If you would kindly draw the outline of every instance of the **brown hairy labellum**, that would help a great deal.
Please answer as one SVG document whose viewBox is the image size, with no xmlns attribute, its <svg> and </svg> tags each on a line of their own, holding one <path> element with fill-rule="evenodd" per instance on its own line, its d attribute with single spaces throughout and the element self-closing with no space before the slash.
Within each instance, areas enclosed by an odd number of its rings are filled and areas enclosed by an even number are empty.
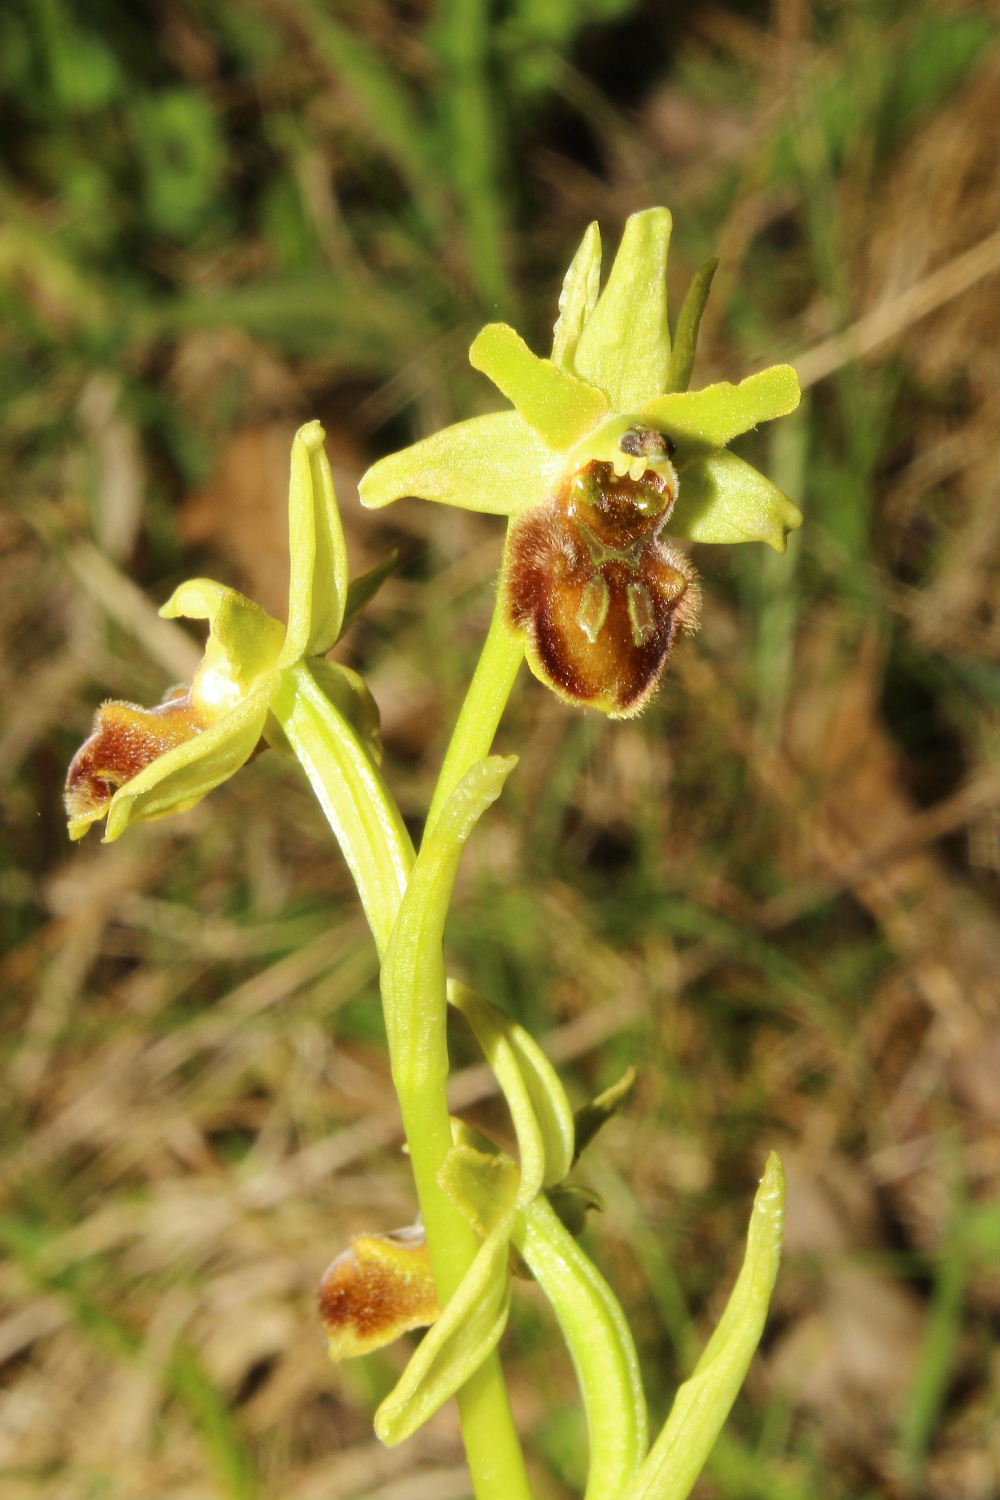
<svg viewBox="0 0 1000 1500">
<path fill-rule="evenodd" d="M 321 1280 L 318 1297 L 320 1317 L 328 1337 L 330 1357 L 337 1360 L 371 1352 L 407 1331 L 434 1323 L 440 1310 L 429 1252 L 422 1227 L 416 1226 L 381 1235 L 371 1234 L 360 1235 L 330 1264 Z"/>
<path fill-rule="evenodd" d="M 636 464 L 623 475 L 610 462 L 592 461 L 569 477 L 549 505 L 525 512 L 513 526 L 505 562 L 505 603 L 509 623 L 528 637 L 528 660 L 536 674 L 567 701 L 600 709 L 614 718 L 638 714 L 657 687 L 678 629 L 697 627 L 700 597 L 697 575 L 687 558 L 660 536 L 676 497 L 678 480 L 666 456 L 666 438 L 634 427 L 622 439 L 622 452 L 638 455 Z M 659 467 L 644 469 L 643 456 L 651 457 Z"/>
<path fill-rule="evenodd" d="M 67 773 L 64 800 L 69 819 L 85 817 L 99 809 L 104 809 L 118 789 L 166 752 L 191 739 L 205 727 L 203 719 L 192 702 L 189 688 L 180 687 L 171 691 L 160 705 L 149 710 L 126 702 L 108 701 L 97 711 L 91 734 L 74 756 Z"/>
</svg>

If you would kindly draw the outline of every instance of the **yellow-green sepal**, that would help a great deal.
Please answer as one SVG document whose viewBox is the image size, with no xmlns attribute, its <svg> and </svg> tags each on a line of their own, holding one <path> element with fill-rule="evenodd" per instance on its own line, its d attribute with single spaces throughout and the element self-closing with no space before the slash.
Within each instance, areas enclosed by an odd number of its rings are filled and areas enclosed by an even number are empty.
<svg viewBox="0 0 1000 1500">
<path fill-rule="evenodd" d="M 802 525 L 802 513 L 793 501 L 752 466 L 728 451 L 721 449 L 688 463 L 680 472 L 679 496 L 670 519 L 670 534 L 693 541 L 713 543 L 765 542 L 778 552 L 785 552 L 787 532 Z"/>
<path fill-rule="evenodd" d="M 561 467 L 560 455 L 553 452 L 517 411 L 505 411 L 472 418 L 445 429 L 375 463 L 360 480 L 359 495 L 363 506 L 376 509 L 404 497 L 411 496 L 475 511 L 506 515 L 544 501 Z"/>
</svg>

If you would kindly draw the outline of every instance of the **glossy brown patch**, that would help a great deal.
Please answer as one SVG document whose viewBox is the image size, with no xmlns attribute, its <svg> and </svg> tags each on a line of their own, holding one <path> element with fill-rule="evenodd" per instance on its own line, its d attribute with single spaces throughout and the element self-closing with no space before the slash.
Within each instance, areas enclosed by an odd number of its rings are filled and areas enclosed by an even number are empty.
<svg viewBox="0 0 1000 1500">
<path fill-rule="evenodd" d="M 408 1330 L 433 1324 L 440 1310 L 428 1248 L 422 1229 L 411 1228 L 384 1235 L 361 1235 L 330 1264 L 322 1279 L 319 1291 L 319 1313 L 328 1337 L 331 1358 L 337 1360 L 367 1353 L 384 1345 Z"/>
<path fill-rule="evenodd" d="M 97 712 L 91 734 L 74 756 L 68 771 L 64 794 L 65 808 L 70 820 L 100 816 L 118 789 L 170 749 L 193 738 L 204 726 L 187 690 L 179 688 L 154 709 L 145 709 L 132 704 L 114 701 L 106 702 Z"/>
<path fill-rule="evenodd" d="M 676 496 L 676 480 L 668 464 L 664 473 L 648 470 L 641 480 L 617 476 L 610 464 L 594 461 L 568 479 L 550 505 L 524 513 L 512 530 L 504 567 L 505 602 L 510 624 L 528 637 L 528 660 L 536 674 L 566 700 L 624 718 L 640 711 L 657 686 L 678 629 L 696 628 L 700 598 L 697 576 L 688 560 L 659 536 Z"/>
</svg>

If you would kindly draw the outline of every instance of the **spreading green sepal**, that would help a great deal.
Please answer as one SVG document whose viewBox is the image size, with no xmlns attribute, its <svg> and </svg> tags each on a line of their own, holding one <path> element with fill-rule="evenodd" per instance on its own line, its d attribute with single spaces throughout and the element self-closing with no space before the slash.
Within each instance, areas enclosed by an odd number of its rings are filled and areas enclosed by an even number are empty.
<svg viewBox="0 0 1000 1500">
<path fill-rule="evenodd" d="M 693 460 L 681 472 L 680 492 L 670 523 L 671 533 L 695 542 L 732 543 L 754 541 L 764 541 L 777 552 L 785 552 L 787 532 L 801 526 L 802 514 L 794 502 L 752 466 L 727 450 L 721 449 L 705 457 Z"/>
</svg>

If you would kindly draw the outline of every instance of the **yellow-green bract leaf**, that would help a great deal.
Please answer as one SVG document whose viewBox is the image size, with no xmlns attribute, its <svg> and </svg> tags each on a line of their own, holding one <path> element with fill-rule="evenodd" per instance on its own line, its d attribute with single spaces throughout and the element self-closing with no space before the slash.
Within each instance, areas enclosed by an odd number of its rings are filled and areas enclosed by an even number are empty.
<svg viewBox="0 0 1000 1500">
<path fill-rule="evenodd" d="M 601 239 L 598 223 L 591 222 L 566 273 L 558 302 L 559 313 L 554 328 L 552 360 L 567 369 L 573 369 L 573 359 L 580 334 L 598 299 L 602 256 Z"/>
<path fill-rule="evenodd" d="M 376 594 L 385 580 L 389 577 L 399 564 L 399 551 L 395 548 L 385 559 L 366 572 L 351 579 L 348 587 L 347 598 L 341 629 L 343 633 L 351 622 Z"/>
<path fill-rule="evenodd" d="M 580 1155 L 601 1128 L 621 1107 L 633 1088 L 637 1076 L 635 1067 L 629 1067 L 618 1081 L 576 1112 L 574 1119 L 575 1141 L 574 1162 Z"/>
<path fill-rule="evenodd" d="M 622 1493 L 622 1500 L 685 1500 L 709 1455 L 742 1384 L 761 1336 L 779 1264 L 784 1217 L 784 1173 L 779 1157 L 772 1152 L 754 1202 L 744 1263 L 726 1308 L 690 1379 L 679 1388 L 670 1414 L 633 1485 Z"/>
<path fill-rule="evenodd" d="M 472 418 L 450 427 L 375 463 L 364 475 L 358 487 L 362 505 L 376 509 L 408 495 L 476 511 L 506 515 L 544 502 L 560 469 L 559 455 L 553 452 L 515 410 Z"/>
<path fill-rule="evenodd" d="M 409 1437 L 469 1379 L 494 1349 L 506 1325 L 510 1301 L 509 1246 L 512 1212 L 508 1212 L 496 1225 L 480 1247 L 470 1267 L 438 1319 L 419 1345 L 397 1385 L 377 1410 L 374 1427 L 380 1440 L 391 1447 Z"/>
<path fill-rule="evenodd" d="M 518 1210 L 511 1238 L 550 1301 L 571 1354 L 583 1398 L 589 1435 L 590 1457 L 585 1500 L 620 1500 L 643 1460 L 647 1447 L 646 1409 L 635 1348 L 621 1308 L 601 1276 L 543 1197 Z"/>
<path fill-rule="evenodd" d="M 506 1098 L 517 1138 L 521 1173 L 520 1203 L 528 1201 L 544 1186 L 550 1186 L 563 1181 L 571 1168 L 574 1149 L 574 1117 L 562 1085 L 552 1065 L 534 1039 L 506 1013 L 464 985 L 450 981 L 448 998 L 467 1018 Z"/>
<path fill-rule="evenodd" d="M 190 808 L 232 775 L 247 761 L 260 740 L 268 708 L 271 681 L 265 681 L 258 689 L 219 720 L 193 738 L 162 755 L 124 785 L 114 796 L 109 806 L 104 842 L 114 841 L 132 824 Z"/>
<path fill-rule="evenodd" d="M 518 1200 L 521 1177 L 516 1164 L 503 1153 L 483 1151 L 464 1141 L 460 1141 L 451 1148 L 438 1175 L 438 1182 L 481 1237 L 487 1237 L 501 1218 L 507 1218 Z"/>
<path fill-rule="evenodd" d="M 669 521 L 670 534 L 697 542 L 728 543 L 763 541 L 780 553 L 785 550 L 787 532 L 802 524 L 802 513 L 792 500 L 749 464 L 726 450 L 720 450 L 707 456 L 693 460 L 680 471 L 678 499 Z"/>
<path fill-rule="evenodd" d="M 293 440 L 288 504 L 290 564 L 288 626 L 281 662 L 286 665 L 308 655 L 323 655 L 338 639 L 346 603 L 348 586 L 348 566 L 345 541 L 328 459 L 324 447 L 324 430 L 317 420 L 300 427 Z"/>
<path fill-rule="evenodd" d="M 725 447 L 732 439 L 766 421 L 788 414 L 796 408 L 801 397 L 796 371 L 789 365 L 777 365 L 749 377 L 737 385 L 721 382 L 694 392 L 680 392 L 663 396 L 647 405 L 642 413 L 673 438 L 678 447 L 677 462 L 683 465 L 686 449 L 711 449 Z"/>
<path fill-rule="evenodd" d="M 410 1064 L 419 1065 L 423 1040 L 417 1019 L 420 1009 L 415 997 L 439 984 L 443 993 L 445 984 L 442 950 L 444 924 L 463 848 L 477 821 L 498 796 L 518 757 L 493 757 L 476 762 L 453 790 L 433 825 L 427 830 L 405 890 L 383 964 L 382 985 L 387 1027 L 393 1036 L 394 1073 L 398 1092 L 405 1093 L 406 1081 L 400 1078 Z"/>
<path fill-rule="evenodd" d="M 606 285 L 579 338 L 573 364 L 576 374 L 605 391 L 616 411 L 635 411 L 665 390 L 670 353 L 667 295 L 667 261 L 672 222 L 668 209 L 656 208 L 632 215 L 626 222 L 621 243 Z"/>
<path fill-rule="evenodd" d="M 507 324 L 493 323 L 483 328 L 474 340 L 469 353 L 470 363 L 489 377 L 551 449 L 565 451 L 596 424 L 608 411 L 608 400 L 604 392 L 586 383 L 553 362 L 536 356 L 517 332 Z"/>
<path fill-rule="evenodd" d="M 272 713 L 308 778 L 351 870 L 380 954 L 384 954 L 413 859 L 412 844 L 397 807 L 385 786 L 375 762 L 348 717 L 343 714 L 313 674 L 318 663 L 301 662 L 283 672 L 270 704 Z M 319 674 L 328 686 L 327 674 L 321 669 Z"/>
<path fill-rule="evenodd" d="M 718 263 L 718 258 L 711 258 L 701 266 L 690 284 L 679 314 L 673 340 L 666 385 L 667 392 L 683 392 L 688 388 L 696 354 L 697 339 L 701 320 Z"/>
<path fill-rule="evenodd" d="M 196 700 L 213 702 L 230 694 L 232 701 L 252 688 L 262 675 L 275 667 L 284 635 L 283 627 L 251 600 L 237 591 L 209 579 L 197 578 L 181 584 L 158 611 L 163 618 L 207 619 L 210 629 L 203 660 L 195 674 L 194 687 Z M 212 685 L 216 680 L 221 684 L 217 692 Z"/>
</svg>

